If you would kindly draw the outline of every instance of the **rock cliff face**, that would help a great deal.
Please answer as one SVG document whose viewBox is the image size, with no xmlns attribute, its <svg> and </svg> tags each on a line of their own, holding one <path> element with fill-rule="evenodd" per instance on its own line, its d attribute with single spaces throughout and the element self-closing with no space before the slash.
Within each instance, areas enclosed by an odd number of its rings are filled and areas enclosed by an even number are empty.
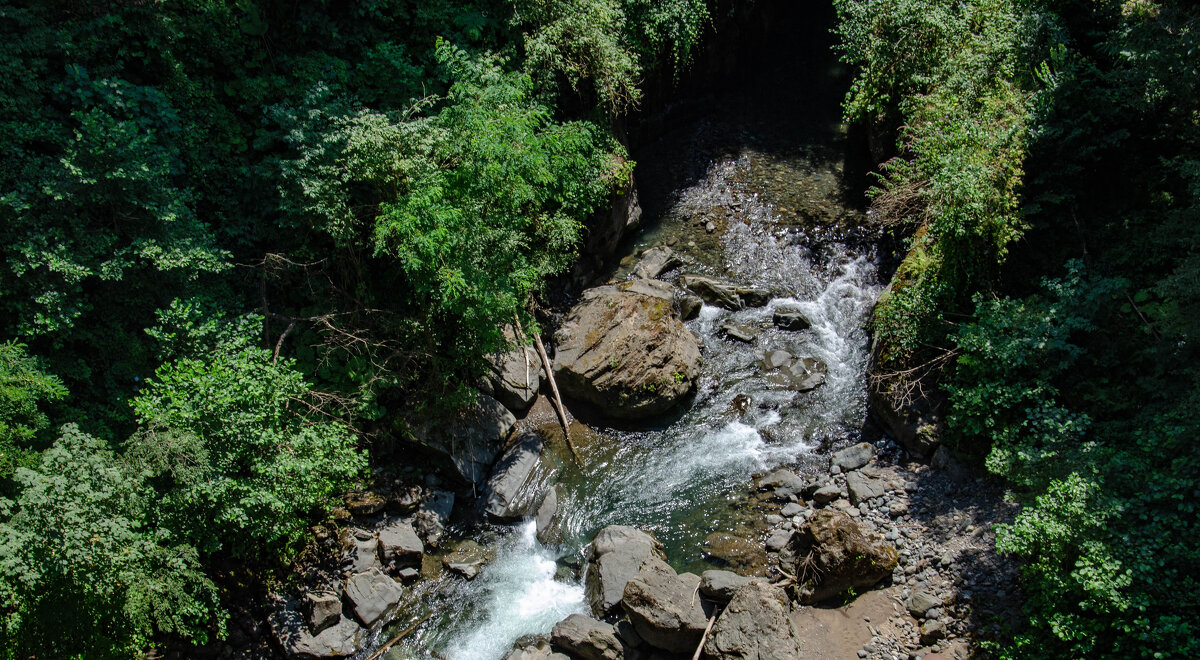
<svg viewBox="0 0 1200 660">
<path fill-rule="evenodd" d="M 603 286 L 585 291 L 581 302 L 572 309 L 566 322 L 556 335 L 557 347 L 554 369 L 559 386 L 567 395 L 599 406 L 606 415 L 626 419 L 643 418 L 669 410 L 693 389 L 701 361 L 699 339 L 683 325 L 675 300 L 675 289 L 667 283 L 651 280 L 638 280 L 617 285 Z"/>
</svg>

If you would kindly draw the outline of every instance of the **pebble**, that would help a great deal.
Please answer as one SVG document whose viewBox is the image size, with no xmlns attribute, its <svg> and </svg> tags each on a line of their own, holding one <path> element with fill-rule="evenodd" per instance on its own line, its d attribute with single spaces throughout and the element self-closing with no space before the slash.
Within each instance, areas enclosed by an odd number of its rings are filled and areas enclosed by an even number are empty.
<svg viewBox="0 0 1200 660">
<path fill-rule="evenodd" d="M 716 230 L 716 226 L 713 222 L 709 221 L 705 226 L 706 233 L 713 234 Z"/>
</svg>

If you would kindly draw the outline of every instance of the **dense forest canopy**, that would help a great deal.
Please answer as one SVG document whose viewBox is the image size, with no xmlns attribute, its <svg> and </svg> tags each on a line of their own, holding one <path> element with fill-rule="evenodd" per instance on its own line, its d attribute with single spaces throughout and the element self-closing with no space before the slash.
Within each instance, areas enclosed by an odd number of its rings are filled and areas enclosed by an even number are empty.
<svg viewBox="0 0 1200 660">
<path fill-rule="evenodd" d="M 501 327 L 515 315 L 532 328 L 531 304 L 574 260 L 588 220 L 628 184 L 634 166 L 613 126 L 638 106 L 646 77 L 682 72 L 728 5 L 696 0 L 378 0 L 187 2 L 11 2 L 0 6 L 0 158 L 0 657 L 132 657 L 157 644 L 199 643 L 223 635 L 229 587 L 215 568 L 235 560 L 263 572 L 279 571 L 303 552 L 308 531 L 416 415 L 436 416 L 470 399 L 485 354 L 505 345 Z M 944 436 L 959 454 L 1003 478 L 1024 510 L 997 542 L 1026 565 L 1026 621 L 992 652 L 1011 657 L 1192 656 L 1198 652 L 1197 525 L 1200 282 L 1200 9 L 1184 0 L 835 0 L 842 56 L 856 73 L 846 104 L 847 119 L 870 128 L 887 160 L 870 195 L 875 217 L 907 240 L 907 254 L 873 318 L 880 386 L 901 407 L 944 412 Z"/>
</svg>

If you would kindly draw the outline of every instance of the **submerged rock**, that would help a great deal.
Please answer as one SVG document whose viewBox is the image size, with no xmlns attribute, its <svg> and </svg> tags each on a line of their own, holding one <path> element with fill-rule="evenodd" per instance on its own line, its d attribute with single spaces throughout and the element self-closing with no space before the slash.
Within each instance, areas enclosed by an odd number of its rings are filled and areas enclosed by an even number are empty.
<svg viewBox="0 0 1200 660">
<path fill-rule="evenodd" d="M 723 335 L 731 339 L 747 343 L 751 343 L 758 337 L 759 333 L 750 327 L 727 319 L 720 324 L 719 329 Z"/>
<path fill-rule="evenodd" d="M 799 633 L 788 615 L 788 600 L 783 590 L 758 580 L 747 583 L 739 588 L 716 622 L 705 642 L 704 657 L 722 660 L 793 660 L 801 657 Z"/>
<path fill-rule="evenodd" d="M 557 525 L 558 514 L 559 486 L 556 485 L 547 489 L 537 510 L 535 520 L 536 537 L 542 544 L 555 544 L 559 542 L 561 535 Z"/>
<path fill-rule="evenodd" d="M 443 558 L 442 562 L 446 569 L 469 580 L 474 579 L 485 564 L 491 560 L 493 552 L 473 540 L 466 540 L 459 543 L 451 553 Z"/>
<path fill-rule="evenodd" d="M 607 616 L 616 610 L 623 596 L 626 584 L 637 575 L 644 563 L 651 559 L 663 559 L 662 546 L 649 534 L 632 527 L 612 525 L 600 530 L 593 539 L 586 576 L 585 591 L 588 602 L 595 614 L 600 617 Z"/>
<path fill-rule="evenodd" d="M 812 390 L 824 384 L 826 377 L 827 367 L 824 362 L 810 357 L 796 357 L 785 351 L 779 350 L 766 351 L 761 365 L 769 372 L 766 380 L 773 384 L 782 386 L 794 391 L 803 392 Z"/>
<path fill-rule="evenodd" d="M 675 405 L 694 388 L 701 361 L 699 339 L 683 325 L 675 306 L 672 285 L 652 280 L 639 280 L 616 285 L 599 287 L 585 291 L 581 302 L 574 307 L 556 336 L 558 344 L 553 368 L 559 387 L 568 395 L 599 406 L 605 413 L 614 417 L 630 419 L 642 418 L 664 412 Z"/>
<path fill-rule="evenodd" d="M 895 548 L 885 543 L 878 534 L 861 525 L 844 513 L 830 509 L 824 509 L 815 513 L 793 536 L 792 547 L 796 557 L 795 574 L 800 582 L 795 588 L 796 599 L 803 604 L 816 603 L 839 594 L 850 588 L 861 589 L 868 588 L 890 575 L 899 561 Z"/>
</svg>

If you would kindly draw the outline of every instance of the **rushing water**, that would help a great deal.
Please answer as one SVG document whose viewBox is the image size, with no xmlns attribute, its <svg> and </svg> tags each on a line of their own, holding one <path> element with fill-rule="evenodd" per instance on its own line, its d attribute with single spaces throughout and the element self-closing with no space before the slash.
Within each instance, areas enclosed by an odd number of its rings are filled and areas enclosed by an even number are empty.
<svg viewBox="0 0 1200 660">
<path fill-rule="evenodd" d="M 634 249 L 669 242 L 692 261 L 684 270 L 696 270 L 772 290 L 774 297 L 767 306 L 732 312 L 707 305 L 688 325 L 703 341 L 704 362 L 695 397 L 682 412 L 652 428 L 638 430 L 592 429 L 576 438 L 584 465 L 581 469 L 563 456 L 545 462 L 532 479 L 531 488 L 559 487 L 561 543 L 548 547 L 537 542 L 530 520 L 512 527 L 484 527 L 496 556 L 473 582 L 445 577 L 421 597 L 440 615 L 384 658 L 436 657 L 451 660 L 499 660 L 523 635 L 548 633 L 555 623 L 573 612 L 586 612 L 580 570 L 585 548 L 595 531 L 608 524 L 627 524 L 654 531 L 676 569 L 699 571 L 711 566 L 730 566 L 745 572 L 762 571 L 761 515 L 752 509 L 757 500 L 747 497 L 753 475 L 783 464 L 801 466 L 855 436 L 865 416 L 866 317 L 879 292 L 873 255 L 838 240 L 836 225 L 795 224 L 767 193 L 770 183 L 785 179 L 810 182 L 819 177 L 810 161 L 779 162 L 752 151 L 713 161 L 706 175 L 681 192 Z M 796 393 L 767 382 L 759 361 L 770 348 L 819 359 L 828 365 L 826 385 L 807 393 Z M 813 327 L 801 332 L 782 331 L 771 326 L 773 308 L 785 302 L 800 303 Z M 725 339 L 718 327 L 730 319 L 761 333 L 752 344 Z M 740 394 L 753 401 L 743 414 L 732 410 L 731 401 Z M 721 229 L 711 234 L 695 218 L 721 219 Z M 688 251 L 698 241 L 719 241 L 716 249 Z M 821 199 L 834 209 L 837 203 L 827 192 Z"/>
</svg>

